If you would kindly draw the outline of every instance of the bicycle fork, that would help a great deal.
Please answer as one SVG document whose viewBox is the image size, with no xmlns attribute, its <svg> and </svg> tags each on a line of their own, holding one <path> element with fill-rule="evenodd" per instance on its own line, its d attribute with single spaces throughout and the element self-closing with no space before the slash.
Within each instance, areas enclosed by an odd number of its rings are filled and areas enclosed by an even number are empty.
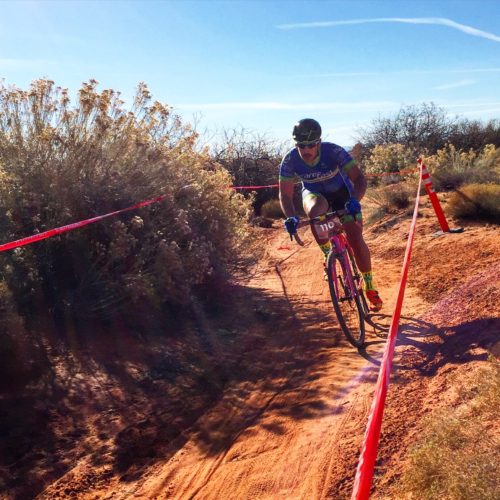
<svg viewBox="0 0 500 500">
<path fill-rule="evenodd" d="M 351 265 L 346 247 L 333 240 L 331 253 L 341 262 L 342 275 L 337 277 L 343 291 L 344 293 L 342 298 L 340 295 L 339 290 L 336 291 L 340 301 L 348 301 L 354 298 L 358 295 L 358 291 L 352 278 L 354 278 L 349 271 L 351 267 Z"/>
</svg>

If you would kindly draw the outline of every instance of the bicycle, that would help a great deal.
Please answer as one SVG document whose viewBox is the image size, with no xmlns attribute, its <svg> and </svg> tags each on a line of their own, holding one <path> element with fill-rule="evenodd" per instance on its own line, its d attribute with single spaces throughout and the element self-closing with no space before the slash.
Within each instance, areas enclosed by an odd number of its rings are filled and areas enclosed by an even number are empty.
<svg viewBox="0 0 500 500">
<path fill-rule="evenodd" d="M 352 250 L 348 242 L 340 217 L 349 213 L 345 210 L 338 210 L 299 223 L 298 228 L 319 222 L 323 231 L 327 232 L 331 246 L 326 262 L 326 271 L 332 303 L 340 325 L 346 337 L 352 345 L 358 348 L 363 347 L 365 339 L 365 322 L 369 313 L 369 309 L 362 289 L 363 279 L 357 267 Z M 298 244 L 305 245 L 296 232 L 294 237 Z"/>
</svg>

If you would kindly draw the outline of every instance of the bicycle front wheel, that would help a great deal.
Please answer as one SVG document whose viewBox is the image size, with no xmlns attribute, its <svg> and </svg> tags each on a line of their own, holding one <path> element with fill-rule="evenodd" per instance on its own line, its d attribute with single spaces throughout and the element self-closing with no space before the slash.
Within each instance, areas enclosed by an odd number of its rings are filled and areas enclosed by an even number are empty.
<svg viewBox="0 0 500 500">
<path fill-rule="evenodd" d="M 327 263 L 328 277 L 329 288 L 333 306 L 340 325 L 345 335 L 351 344 L 358 348 L 364 346 L 365 334 L 365 315 L 363 303 L 358 290 L 356 290 L 355 283 L 351 268 L 347 260 L 344 255 L 338 256 L 330 253 Z"/>
</svg>

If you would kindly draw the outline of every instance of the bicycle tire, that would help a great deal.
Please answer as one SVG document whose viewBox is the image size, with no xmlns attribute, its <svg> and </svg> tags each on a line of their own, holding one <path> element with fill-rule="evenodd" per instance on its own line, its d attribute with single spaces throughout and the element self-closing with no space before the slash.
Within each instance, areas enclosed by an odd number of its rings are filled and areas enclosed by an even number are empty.
<svg viewBox="0 0 500 500">
<path fill-rule="evenodd" d="M 348 247 L 348 251 L 349 259 L 351 263 L 352 270 L 355 277 L 355 285 L 358 290 L 363 307 L 364 313 L 364 319 L 366 323 L 372 327 L 375 331 L 387 333 L 390 327 L 387 326 L 383 326 L 377 323 L 373 319 L 373 314 L 370 309 L 363 290 L 361 273 L 359 271 L 350 247 Z"/>
<path fill-rule="evenodd" d="M 355 286 L 357 287 L 363 307 L 364 317 L 365 321 L 368 322 L 367 318 L 370 313 L 370 310 L 363 290 L 361 273 L 359 272 L 354 256 L 350 247 L 347 247 L 347 251 L 349 256 L 350 264 L 351 262 L 352 273 L 355 278 Z"/>
<path fill-rule="evenodd" d="M 332 303 L 341 328 L 346 337 L 351 344 L 358 348 L 363 347 L 365 339 L 365 308 L 358 290 L 353 294 L 349 286 L 346 282 L 346 276 L 350 275 L 350 278 L 354 281 L 352 274 L 351 267 L 346 261 L 346 254 L 339 256 L 330 252 L 327 262 L 328 281 Z"/>
</svg>

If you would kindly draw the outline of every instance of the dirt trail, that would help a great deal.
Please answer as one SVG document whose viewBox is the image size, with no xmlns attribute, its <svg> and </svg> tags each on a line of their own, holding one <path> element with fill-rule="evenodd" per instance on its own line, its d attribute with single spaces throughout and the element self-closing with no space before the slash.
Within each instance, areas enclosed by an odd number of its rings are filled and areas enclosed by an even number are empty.
<svg viewBox="0 0 500 500">
<path fill-rule="evenodd" d="M 325 498 L 328 494 L 332 466 L 343 460 L 347 437 L 363 428 L 370 402 L 377 365 L 359 355 L 343 338 L 333 321 L 327 286 L 322 279 L 320 253 L 314 245 L 296 251 L 278 232 L 270 243 L 270 249 L 289 247 L 278 254 L 276 267 L 261 273 L 249 284 L 279 294 L 281 290 L 289 298 L 294 327 L 285 332 L 292 345 L 291 359 L 300 360 L 300 366 L 291 366 L 280 387 L 267 390 L 259 385 L 245 388 L 248 395 L 242 406 L 235 404 L 237 397 L 230 389 L 218 406 L 199 420 L 197 430 L 186 444 L 173 458 L 149 471 L 146 479 L 130 485 L 119 497 L 158 498 L 204 498 L 209 499 L 232 498 Z M 237 427 L 226 446 L 209 456 L 198 446 L 199 434 L 209 429 L 210 434 L 224 433 L 237 422 Z M 326 312 L 325 321 L 304 326 L 305 316 L 316 309 Z M 305 349 L 321 360 L 321 364 L 313 361 L 310 366 L 322 366 L 312 370 L 300 355 Z M 375 341 L 367 351 L 370 358 L 379 359 L 382 343 Z M 393 288 L 398 277 L 392 273 L 385 273 L 383 287 Z"/>
<path fill-rule="evenodd" d="M 155 459 L 146 462 L 138 469 L 119 474 L 110 464 L 99 465 L 85 453 L 72 463 L 70 470 L 50 485 L 36 498 L 177 499 L 294 499 L 349 498 L 385 339 L 368 328 L 366 351 L 360 353 L 347 342 L 337 325 L 330 301 L 327 284 L 322 279 L 320 252 L 314 243 L 301 248 L 288 241 L 280 227 L 261 231 L 268 252 L 256 272 L 244 285 L 262 294 L 264 304 L 247 304 L 255 309 L 272 305 L 273 296 L 285 303 L 278 316 L 271 315 L 266 327 L 252 331 L 244 352 L 241 373 L 235 373 L 219 400 L 178 436 L 156 450 Z M 444 372 L 486 360 L 486 347 L 490 346 L 498 331 L 498 315 L 491 314 L 491 306 L 499 302 L 498 280 L 487 280 L 487 292 L 463 308 L 461 296 L 449 299 L 458 275 L 464 284 L 472 274 L 466 260 L 477 259 L 477 270 L 487 272 L 498 260 L 498 230 L 496 226 L 470 227 L 468 234 L 433 239 L 430 234 L 438 228 L 432 213 L 424 205 L 419 221 L 409 286 L 406 292 L 398 345 L 375 479 L 377 496 L 392 481 L 408 445 L 417 431 L 422 415 L 442 403 L 440 396 L 449 384 Z M 388 217 L 366 230 L 373 256 L 376 281 L 385 302 L 383 313 L 391 316 L 396 298 L 410 218 L 406 216 Z M 450 259 L 451 252 L 462 255 L 464 260 Z M 467 318 L 484 322 L 473 324 L 467 329 Z M 304 229 L 304 240 L 311 242 L 311 235 Z M 388 324 L 390 318 L 382 316 L 376 320 Z M 141 434 L 139 424 L 137 443 L 147 435 Z M 485 277 L 477 285 L 485 289 Z M 472 286 L 472 296 L 477 298 L 477 289 Z"/>
<path fill-rule="evenodd" d="M 362 356 L 346 341 L 336 323 L 332 309 L 327 284 L 322 280 L 320 252 L 314 243 L 301 248 L 289 242 L 280 229 L 270 232 L 268 244 L 268 258 L 247 285 L 287 297 L 290 315 L 285 331 L 273 331 L 273 324 L 266 334 L 274 337 L 283 355 L 260 352 L 266 363 L 284 363 L 280 378 L 268 386 L 258 376 L 255 381 L 229 387 L 219 403 L 199 419 L 189 431 L 185 444 L 167 460 L 157 462 L 137 479 L 124 484 L 115 479 L 108 483 L 106 489 L 91 492 L 105 498 L 202 498 L 206 499 L 253 498 L 325 498 L 330 496 L 332 481 L 339 487 L 349 488 L 366 422 L 385 338 L 369 333 L 367 350 Z M 385 298 L 384 312 L 391 314 L 401 273 L 401 259 L 384 262 L 375 256 L 375 267 L 378 271 L 377 280 Z M 416 316 L 426 307 L 411 287 L 406 294 L 405 315 Z M 305 234 L 306 240 L 311 241 L 311 234 Z M 209 447 L 199 444 L 211 442 Z"/>
</svg>

